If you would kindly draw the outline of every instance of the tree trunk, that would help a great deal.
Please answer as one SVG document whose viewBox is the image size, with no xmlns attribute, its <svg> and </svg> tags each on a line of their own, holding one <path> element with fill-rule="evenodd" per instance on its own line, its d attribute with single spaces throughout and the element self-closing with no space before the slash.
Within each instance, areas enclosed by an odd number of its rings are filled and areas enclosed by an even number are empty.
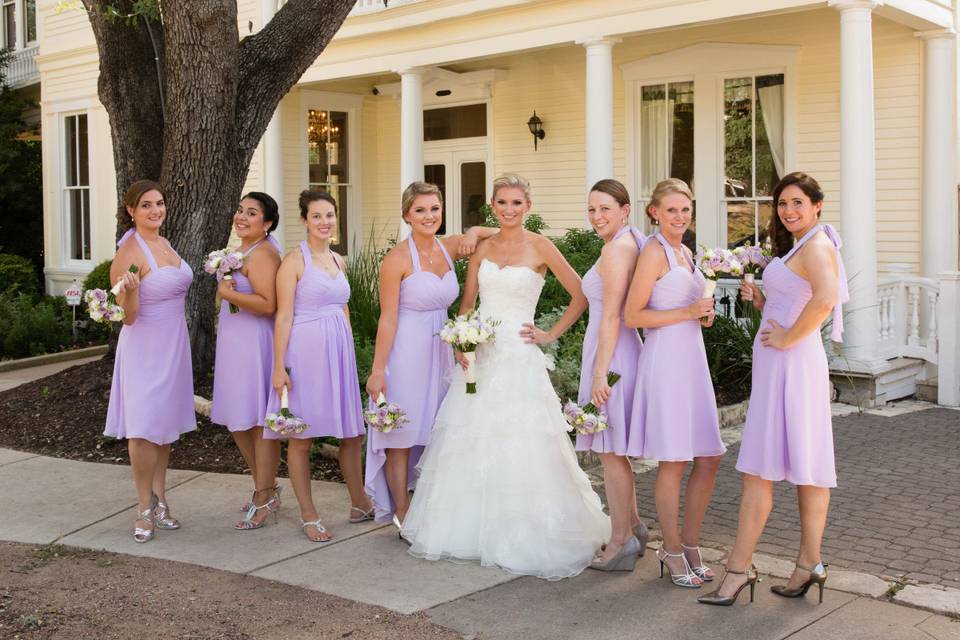
<svg viewBox="0 0 960 640">
<path fill-rule="evenodd" d="M 259 33 L 238 41 L 236 0 L 163 0 L 163 24 L 140 17 L 125 21 L 107 17 L 109 6 L 121 14 L 134 13 L 132 0 L 84 0 L 100 53 L 99 96 L 110 117 L 119 196 L 135 179 L 157 179 L 165 189 L 168 216 L 163 231 L 182 258 L 198 271 L 207 252 L 224 247 L 229 239 L 232 215 L 244 184 L 252 156 L 280 100 L 319 56 L 341 25 L 356 0 L 289 0 Z M 196 378 L 205 377 L 212 367 L 216 341 L 213 334 L 215 279 L 199 273 L 187 296 L 187 315 Z"/>
</svg>

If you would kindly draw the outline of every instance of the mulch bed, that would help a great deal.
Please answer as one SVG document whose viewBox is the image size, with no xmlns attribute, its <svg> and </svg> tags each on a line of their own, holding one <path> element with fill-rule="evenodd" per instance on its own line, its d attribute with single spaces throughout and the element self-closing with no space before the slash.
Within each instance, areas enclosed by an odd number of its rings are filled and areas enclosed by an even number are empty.
<svg viewBox="0 0 960 640">
<path fill-rule="evenodd" d="M 106 358 L 94 362 L 69 368 L 61 372 L 0 393 L 0 446 L 60 458 L 118 464 L 129 464 L 126 441 L 103 436 L 113 370 L 113 361 Z M 180 469 L 242 474 L 249 472 L 227 429 L 212 423 L 205 417 L 197 415 L 198 430 L 184 435 L 172 447 L 170 467 Z M 313 479 L 343 481 L 335 461 L 315 456 Z M 280 476 L 286 476 L 285 464 L 281 463 Z M 202 384 L 198 388 L 203 392 L 206 385 Z"/>
</svg>

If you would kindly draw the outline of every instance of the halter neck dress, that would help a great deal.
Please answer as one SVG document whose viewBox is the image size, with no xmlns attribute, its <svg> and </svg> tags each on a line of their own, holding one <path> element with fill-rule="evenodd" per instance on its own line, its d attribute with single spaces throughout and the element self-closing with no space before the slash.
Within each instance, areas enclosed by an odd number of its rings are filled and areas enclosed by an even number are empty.
<svg viewBox="0 0 960 640">
<path fill-rule="evenodd" d="M 121 327 L 117 346 L 112 384 L 104 434 L 116 438 L 140 438 L 158 445 L 165 445 L 177 441 L 180 434 L 196 430 L 193 395 L 193 379 L 191 351 L 185 316 L 185 298 L 193 279 L 193 272 L 185 260 L 180 259 L 179 266 L 159 266 L 146 243 L 138 233 L 134 232 L 122 238 L 121 244 L 133 237 L 143 251 L 150 269 L 141 281 L 138 292 L 139 308 L 135 322 Z"/>
<path fill-rule="evenodd" d="M 228 301 L 222 299 L 217 322 L 217 338 L 211 418 L 213 423 L 224 425 L 231 431 L 243 431 L 263 424 L 270 391 L 273 362 L 274 315 L 257 315 L 241 308 L 237 313 L 230 313 Z M 250 280 L 238 269 L 233 274 L 236 292 L 246 294 L 254 293 Z M 267 240 L 261 240 L 252 246 L 243 254 L 245 258 Z"/>
<path fill-rule="evenodd" d="M 690 461 L 697 457 L 717 456 L 726 452 L 720 436 L 716 402 L 699 320 L 694 319 L 644 330 L 644 345 L 639 358 L 628 455 L 659 461 Z M 668 310 L 686 307 L 701 298 L 705 282 L 704 276 L 693 267 L 692 260 L 684 247 L 684 265 L 677 264 L 674 248 L 658 232 L 654 237 L 662 246 L 668 260 L 669 271 L 656 282 L 648 303 L 649 309 Z"/>
<path fill-rule="evenodd" d="M 308 424 L 307 430 L 288 437 L 301 439 L 330 436 L 342 439 L 364 435 L 354 343 L 351 329 L 343 310 L 350 298 L 350 287 L 337 259 L 338 272 L 332 276 L 314 265 L 307 241 L 301 241 L 300 248 L 304 262 L 304 271 L 296 286 L 293 318 L 285 359 L 291 383 L 288 395 L 290 411 Z M 280 409 L 279 395 L 272 389 L 268 406 L 269 413 Z M 281 439 L 285 437 L 265 428 L 264 439 Z"/>
<path fill-rule="evenodd" d="M 452 349 L 437 336 L 448 316 L 448 307 L 457 299 L 459 288 L 453 262 L 441 241 L 437 241 L 449 269 L 442 277 L 422 269 L 417 250 L 411 235 L 407 239 L 414 271 L 401 281 L 397 327 L 386 369 L 386 399 L 401 406 L 410 422 L 387 434 L 374 429 L 369 430 L 367 441 L 365 488 L 375 506 L 376 520 L 383 522 L 392 519 L 394 507 L 388 488 L 383 467 L 386 460 L 385 450 L 391 448 L 409 448 L 408 487 L 412 490 L 416 483 L 416 466 L 429 440 L 435 417 L 448 388 L 450 372 L 453 362 Z"/>
<path fill-rule="evenodd" d="M 797 485 L 835 487 L 837 483 L 834 458 L 829 370 L 820 331 L 813 331 L 787 350 L 764 346 L 758 333 L 753 348 L 752 387 L 748 412 L 736 468 L 742 472 L 773 481 L 785 480 Z M 843 328 L 841 304 L 848 299 L 846 277 L 839 250 L 842 242 L 830 225 L 817 225 L 800 239 L 783 258 L 774 258 L 764 271 L 763 278 L 766 299 L 762 316 L 763 328 L 772 320 L 788 330 L 794 324 L 813 294 L 810 283 L 791 270 L 788 265 L 795 253 L 813 237 L 822 231 L 837 248 L 839 300 L 832 312 L 832 340 L 841 341 Z"/>
<path fill-rule="evenodd" d="M 642 346 L 642 342 L 637 330 L 626 326 L 621 307 L 619 332 L 608 370 L 622 376 L 612 388 L 606 403 L 602 407 L 607 416 L 609 428 L 593 435 L 577 435 L 576 449 L 581 451 L 590 450 L 599 453 L 613 453 L 626 456 L 631 430 L 631 421 L 638 362 Z M 603 316 L 603 281 L 596 262 L 582 278 L 582 290 L 589 303 L 589 319 L 583 342 L 581 374 L 578 401 L 581 406 L 591 402 L 595 358 L 599 347 L 600 332 Z M 614 241 L 629 232 L 635 239 L 638 249 L 643 249 L 646 239 L 639 230 L 626 225 L 615 235 Z"/>
</svg>

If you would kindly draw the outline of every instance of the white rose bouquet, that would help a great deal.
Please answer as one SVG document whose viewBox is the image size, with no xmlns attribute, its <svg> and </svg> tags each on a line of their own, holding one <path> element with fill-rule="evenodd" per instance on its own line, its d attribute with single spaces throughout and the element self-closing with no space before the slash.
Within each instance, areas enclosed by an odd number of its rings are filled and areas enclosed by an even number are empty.
<svg viewBox="0 0 960 640">
<path fill-rule="evenodd" d="M 499 323 L 488 319 L 481 319 L 474 311 L 465 316 L 458 316 L 454 319 L 446 322 L 438 335 L 444 341 L 463 353 L 467 360 L 468 364 L 466 371 L 466 392 L 470 394 L 476 393 L 476 379 L 475 372 L 476 350 L 479 345 L 495 341 L 495 333 L 494 329 Z"/>
</svg>

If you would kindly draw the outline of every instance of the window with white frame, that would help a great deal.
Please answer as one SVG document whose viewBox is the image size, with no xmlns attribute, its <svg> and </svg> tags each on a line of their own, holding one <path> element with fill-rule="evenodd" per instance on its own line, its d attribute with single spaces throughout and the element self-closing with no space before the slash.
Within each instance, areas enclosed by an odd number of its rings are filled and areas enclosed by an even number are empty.
<svg viewBox="0 0 960 640">
<path fill-rule="evenodd" d="M 75 261 L 87 261 L 91 259 L 90 183 L 89 177 L 88 117 L 86 113 L 68 115 L 64 117 L 63 208 L 67 259 Z"/>
<path fill-rule="evenodd" d="M 338 228 L 332 238 L 332 246 L 342 254 L 348 251 L 347 241 L 350 231 L 348 227 L 351 188 L 350 175 L 348 113 L 344 111 L 336 111 L 317 109 L 308 109 L 308 127 L 307 136 L 309 189 L 317 188 L 330 193 L 337 202 L 338 216 Z"/>
<path fill-rule="evenodd" d="M 694 83 L 690 81 L 644 84 L 640 89 L 640 185 L 639 196 L 644 205 L 648 203 L 658 182 L 670 177 L 682 179 L 694 190 Z M 691 250 L 696 251 L 696 220 L 695 215 L 683 241 Z"/>
<path fill-rule="evenodd" d="M 25 42 L 29 45 L 37 42 L 37 4 L 36 0 L 23 0 L 23 12 L 24 32 Z"/>
<path fill-rule="evenodd" d="M 768 224 L 773 211 L 771 195 L 773 188 L 784 173 L 784 117 L 783 100 L 784 74 L 768 74 L 724 79 L 723 120 L 723 152 L 724 162 L 722 210 L 726 218 L 726 246 L 732 248 L 747 244 L 761 244 L 766 238 Z"/>
<path fill-rule="evenodd" d="M 644 223 L 643 209 L 656 182 L 666 177 L 676 177 L 687 181 L 696 192 L 695 242 L 707 246 L 734 246 L 762 242 L 772 210 L 771 193 L 776 181 L 796 165 L 796 80 L 800 48 L 790 45 L 748 45 L 721 43 L 701 43 L 624 64 L 621 68 L 626 86 L 626 174 L 628 188 L 637 194 L 635 220 Z"/>
<path fill-rule="evenodd" d="M 0 47 L 12 49 L 16 48 L 17 44 L 17 0 L 0 0 L 0 11 L 2 11 L 2 42 L 0 42 Z"/>
</svg>

